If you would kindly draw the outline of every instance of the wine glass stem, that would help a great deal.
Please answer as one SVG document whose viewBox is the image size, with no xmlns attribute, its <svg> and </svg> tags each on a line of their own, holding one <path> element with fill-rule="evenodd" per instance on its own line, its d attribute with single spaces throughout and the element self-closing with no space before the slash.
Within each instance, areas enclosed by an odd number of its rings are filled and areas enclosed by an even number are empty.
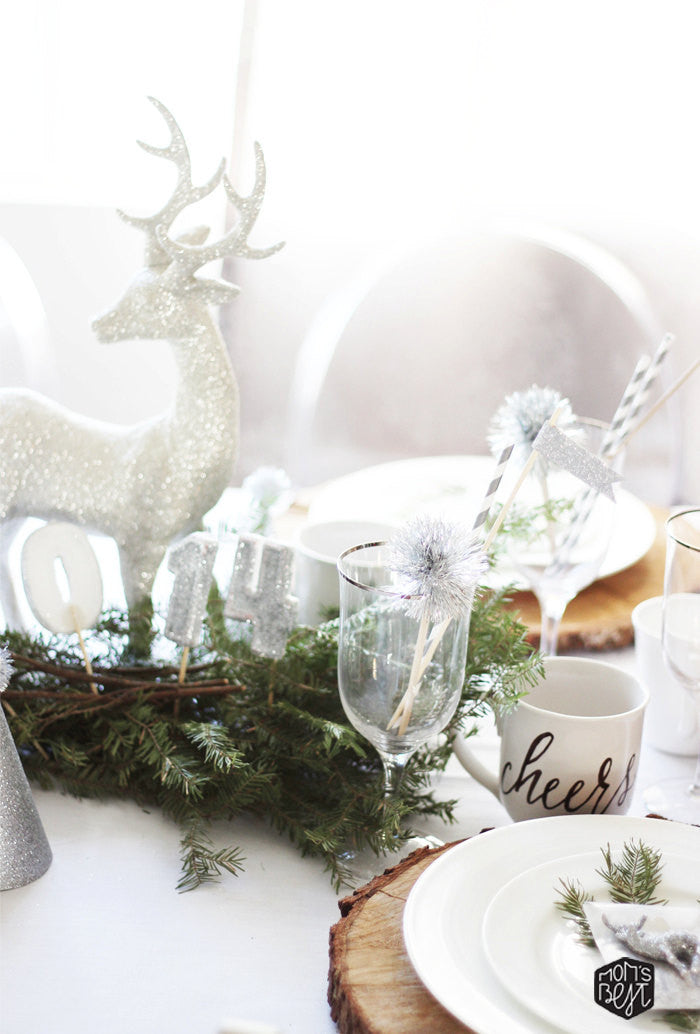
<svg viewBox="0 0 700 1034">
<path fill-rule="evenodd" d="M 394 796 L 398 790 L 403 777 L 406 765 L 414 751 L 411 750 L 400 753 L 391 753 L 379 750 L 378 752 L 382 761 L 384 778 L 384 797 L 388 799 Z"/>
<path fill-rule="evenodd" d="M 688 792 L 692 795 L 700 799 L 700 754 L 699 752 L 693 780 Z M 700 730 L 700 687 L 692 691 L 692 698 L 696 714 L 696 723 L 695 728 Z"/>
<path fill-rule="evenodd" d="M 690 794 L 699 798 L 700 800 L 700 755 L 699 755 L 694 776 L 693 781 L 689 789 Z"/>
<path fill-rule="evenodd" d="M 569 601 L 565 599 L 542 597 L 538 597 L 541 614 L 541 628 L 539 649 L 542 654 L 551 656 L 556 655 L 560 624 L 563 615 Z"/>
</svg>

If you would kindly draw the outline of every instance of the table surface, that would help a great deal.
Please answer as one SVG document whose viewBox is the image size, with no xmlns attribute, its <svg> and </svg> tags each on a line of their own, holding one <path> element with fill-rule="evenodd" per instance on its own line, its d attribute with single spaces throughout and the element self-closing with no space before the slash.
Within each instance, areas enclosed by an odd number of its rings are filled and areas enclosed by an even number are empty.
<svg viewBox="0 0 700 1034">
<path fill-rule="evenodd" d="M 174 889 L 179 876 L 179 830 L 157 811 L 147 812 L 133 804 L 93 802 L 37 790 L 34 797 L 55 857 L 47 873 L 33 884 L 0 894 L 0 1030 L 5 1034 L 159 1034 L 217 1034 L 238 1019 L 297 1034 L 332 1034 L 335 1030 L 326 1001 L 329 927 L 338 919 L 337 896 L 320 862 L 302 858 L 288 841 L 254 818 L 215 828 L 216 842 L 240 845 L 247 859 L 245 873 L 182 895 Z M 510 821 L 502 807 L 453 760 L 438 781 L 439 794 L 460 799 L 456 824 L 448 827 L 435 820 L 424 828 L 445 840 L 456 840 Z M 660 777 L 691 776 L 694 759 L 661 753 L 645 743 L 631 814 L 646 814 L 640 790 Z M 494 762 L 498 743 L 488 727 L 477 736 L 483 760 Z M 595 655 L 634 672 L 633 650 Z"/>
</svg>

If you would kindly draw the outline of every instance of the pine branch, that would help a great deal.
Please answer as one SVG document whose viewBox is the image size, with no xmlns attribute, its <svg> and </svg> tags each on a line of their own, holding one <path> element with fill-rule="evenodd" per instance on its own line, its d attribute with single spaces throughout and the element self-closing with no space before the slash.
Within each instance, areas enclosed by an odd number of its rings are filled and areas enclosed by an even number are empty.
<svg viewBox="0 0 700 1034">
<path fill-rule="evenodd" d="M 700 1015 L 697 1011 L 683 1010 L 677 1011 L 667 1011 L 663 1013 L 657 1018 L 656 1022 L 667 1024 L 673 1030 L 688 1032 L 700 1031 Z"/>
<path fill-rule="evenodd" d="M 610 845 L 601 850 L 604 858 L 604 867 L 596 871 L 601 875 L 608 885 L 612 901 L 619 902 L 656 905 L 667 903 L 666 899 L 655 898 L 654 894 L 662 878 L 663 872 L 663 864 L 660 852 L 652 849 L 640 841 L 636 845 L 633 839 L 623 845 L 620 860 L 613 863 Z"/>
<path fill-rule="evenodd" d="M 154 806 L 183 827 L 183 889 L 216 878 L 217 871 L 240 870 L 242 860 L 234 848 L 217 853 L 204 838 L 208 823 L 247 812 L 263 816 L 303 853 L 322 858 L 336 886 L 343 877 L 342 849 L 349 843 L 379 851 L 390 833 L 411 825 L 419 815 L 433 815 L 452 822 L 457 801 L 438 801 L 430 789 L 433 777 L 449 760 L 451 734 L 488 709 L 508 708 L 532 682 L 541 662 L 526 641 L 525 630 L 505 607 L 505 593 L 484 592 L 474 605 L 462 698 L 442 744 L 418 751 L 407 767 L 401 789 L 389 806 L 383 799 L 380 758 L 348 722 L 340 703 L 337 681 L 337 620 L 317 628 L 297 628 L 290 637 L 284 657 L 276 661 L 253 654 L 246 640 L 231 634 L 224 620 L 220 595 L 213 591 L 200 646 L 192 651 L 188 671 L 197 677 L 182 687 L 173 682 L 173 665 L 156 665 L 152 656 L 134 659 L 126 616 L 111 611 L 89 638 L 101 693 L 88 693 L 79 648 L 66 637 L 33 638 L 9 631 L 4 637 L 15 658 L 16 671 L 7 693 L 8 719 L 29 779 L 82 797 L 130 799 L 145 807 Z"/>
<path fill-rule="evenodd" d="M 581 943 L 591 947 L 595 947 L 595 941 L 588 921 L 584 911 L 584 905 L 594 900 L 593 896 L 585 892 L 579 881 L 560 878 L 559 882 L 562 889 L 557 891 L 561 899 L 555 903 L 555 907 L 568 919 L 573 921 L 578 929 L 577 940 Z"/>
<path fill-rule="evenodd" d="M 181 839 L 182 874 L 176 888 L 181 892 L 191 890 L 206 883 L 215 882 L 224 870 L 237 876 L 243 869 L 245 858 L 238 849 L 226 848 L 214 852 L 212 839 L 205 832 L 200 821 L 196 818 L 191 820 Z"/>
</svg>

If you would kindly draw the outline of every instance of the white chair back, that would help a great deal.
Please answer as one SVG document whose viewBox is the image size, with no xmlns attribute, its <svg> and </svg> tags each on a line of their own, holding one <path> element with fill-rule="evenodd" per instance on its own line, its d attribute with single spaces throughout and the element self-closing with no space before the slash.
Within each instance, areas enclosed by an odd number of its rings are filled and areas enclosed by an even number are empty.
<svg viewBox="0 0 700 1034">
<path fill-rule="evenodd" d="M 577 414 L 610 420 L 640 354 L 654 352 L 667 328 L 660 326 L 637 278 L 606 250 L 571 233 L 540 227 L 480 229 L 375 262 L 321 308 L 300 350 L 291 391 L 286 466 L 297 482 L 308 485 L 367 465 L 412 456 L 487 453 L 486 432 L 491 416 L 507 394 L 536 384 L 552 386 L 570 398 Z M 671 403 L 634 441 L 627 470 L 629 488 L 660 504 L 674 498 L 680 452 L 677 412 Z"/>
</svg>

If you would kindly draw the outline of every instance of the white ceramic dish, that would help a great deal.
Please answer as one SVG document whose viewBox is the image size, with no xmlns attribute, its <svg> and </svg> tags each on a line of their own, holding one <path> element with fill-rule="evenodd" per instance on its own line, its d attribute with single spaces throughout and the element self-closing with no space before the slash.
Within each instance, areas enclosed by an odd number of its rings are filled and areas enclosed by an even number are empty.
<svg viewBox="0 0 700 1034">
<path fill-rule="evenodd" d="M 485 913 L 482 930 L 485 954 L 495 974 L 510 994 L 542 1019 L 555 1023 L 571 1034 L 619 1034 L 621 1018 L 608 1013 L 593 1002 L 592 991 L 595 971 L 604 961 L 599 952 L 580 943 L 572 924 L 568 924 L 554 906 L 560 878 L 574 879 L 599 902 L 610 901 L 604 880 L 597 872 L 603 861 L 601 853 L 597 851 L 557 859 L 529 869 L 512 880 L 494 896 Z M 657 894 L 672 905 L 693 906 L 700 889 L 697 858 L 663 852 L 664 878 Z M 651 1012 L 639 1018 L 634 1029 L 658 1031 L 658 1015 Z M 619 955 L 627 953 L 621 947 Z"/>
<path fill-rule="evenodd" d="M 573 855 L 595 852 L 608 843 L 615 852 L 629 839 L 641 839 L 662 852 L 696 858 L 700 867 L 700 828 L 659 820 L 622 816 L 587 815 L 544 818 L 505 826 L 474 837 L 439 857 L 421 876 L 410 893 L 404 912 L 404 937 L 408 954 L 419 977 L 437 1000 L 477 1034 L 543 1034 L 554 1031 L 570 1033 L 572 1028 L 542 1019 L 505 990 L 484 952 L 482 927 L 488 906 L 510 880 L 536 866 Z M 625 1022 L 627 1030 L 644 1029 L 645 1017 Z M 543 988 L 549 981 L 542 976 L 538 978 Z M 600 1009 L 602 1023 L 606 1012 Z"/>
<path fill-rule="evenodd" d="M 494 461 L 488 456 L 443 456 L 409 459 L 370 467 L 329 482 L 316 492 L 309 509 L 309 519 L 315 522 L 348 519 L 372 520 L 398 525 L 418 512 L 440 513 L 451 519 L 473 522 L 493 472 Z M 599 577 L 607 577 L 631 566 L 644 556 L 653 543 L 656 533 L 655 521 L 647 506 L 624 489 L 616 488 L 618 503 L 618 518 L 609 551 L 602 565 Z"/>
</svg>

